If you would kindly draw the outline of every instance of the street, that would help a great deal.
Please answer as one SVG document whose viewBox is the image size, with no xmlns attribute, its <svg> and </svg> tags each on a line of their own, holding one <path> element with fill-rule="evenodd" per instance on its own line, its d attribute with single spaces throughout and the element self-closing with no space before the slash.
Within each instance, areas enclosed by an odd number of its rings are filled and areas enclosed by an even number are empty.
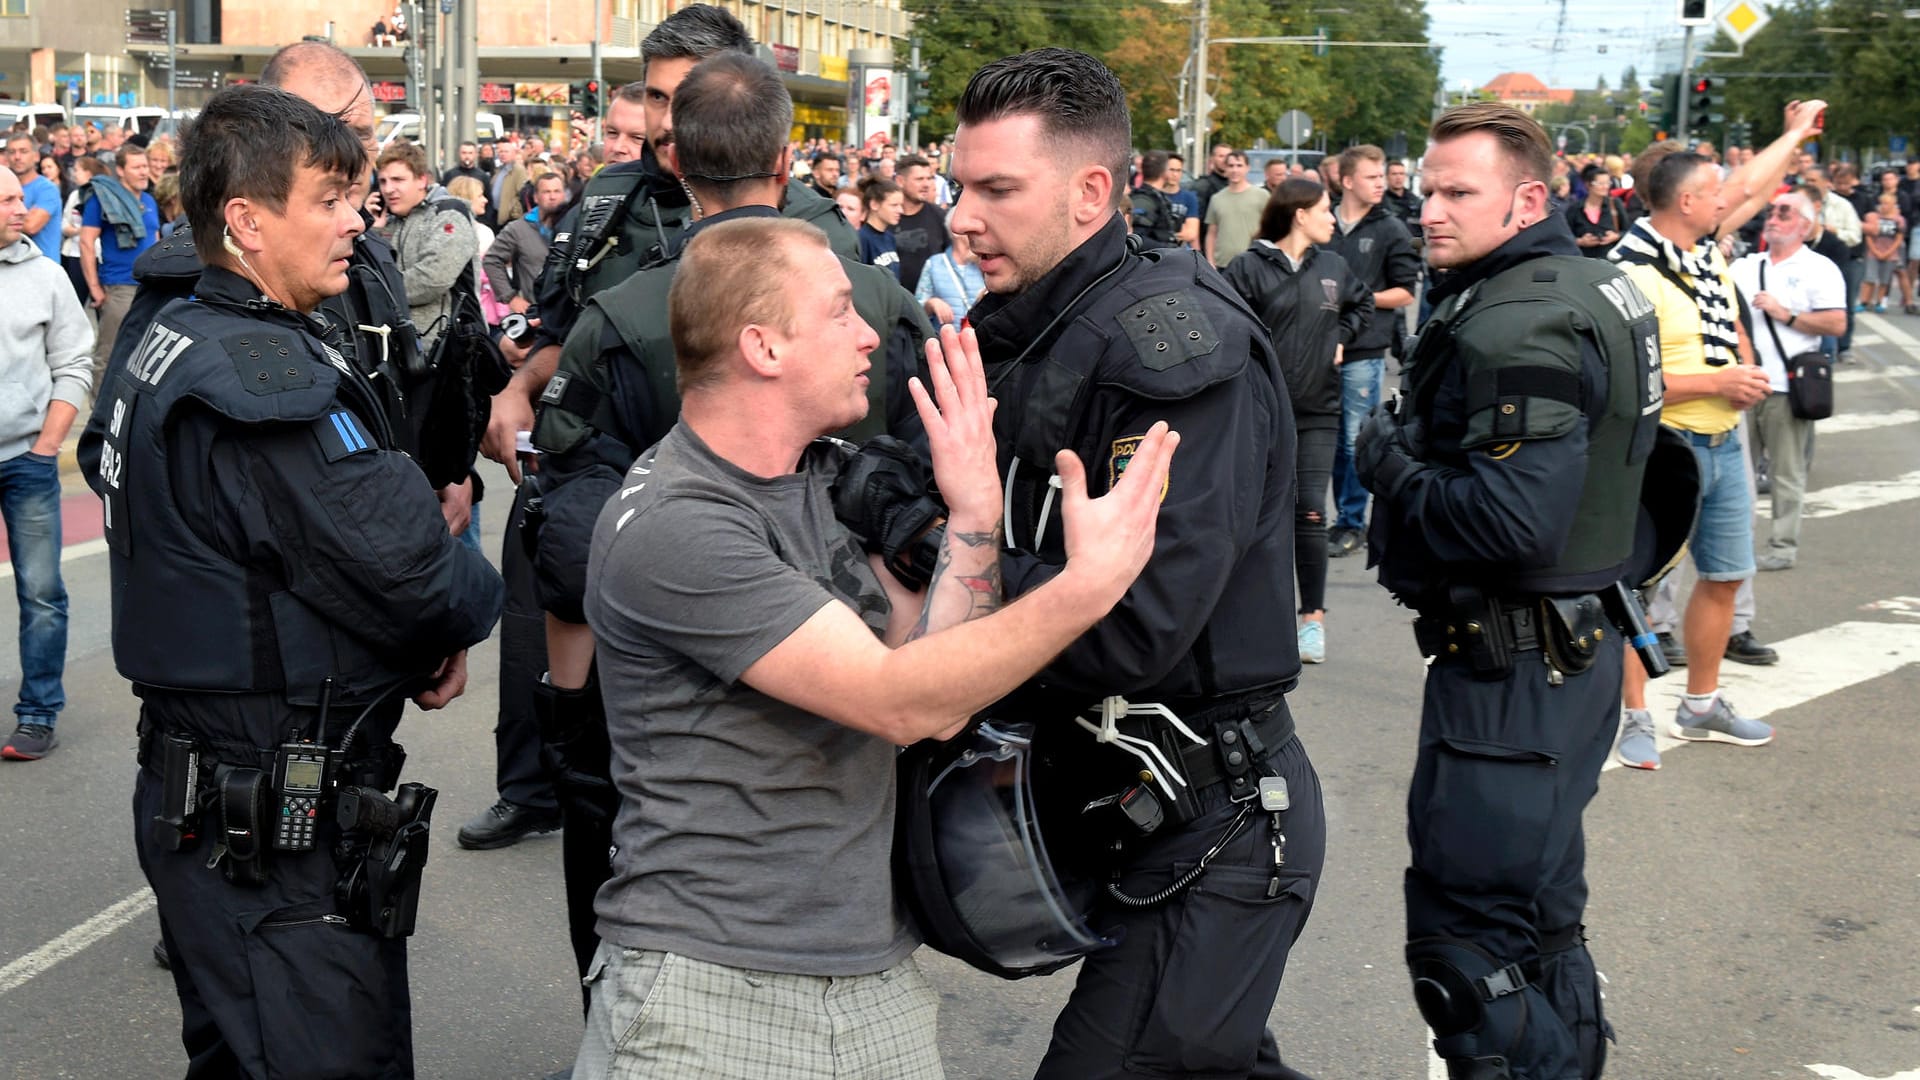
<svg viewBox="0 0 1920 1080">
<path fill-rule="evenodd" d="M 1775 724 L 1780 738 L 1767 748 L 1662 743 L 1666 767 L 1655 773 L 1609 767 L 1587 817 L 1591 950 L 1608 980 L 1606 1009 L 1618 1035 L 1606 1075 L 1631 1080 L 1762 1078 L 1920 1080 L 1920 580 L 1911 543 L 1920 533 L 1920 317 L 1862 315 L 1852 363 L 1838 368 L 1837 415 L 1820 425 L 1798 568 L 1759 576 L 1756 636 L 1782 653 L 1777 667 L 1727 666 L 1724 688 L 1744 712 Z M 41 763 L 0 765 L 0 1077 L 177 1077 L 185 1068 L 172 981 L 151 959 L 157 918 L 133 853 L 130 812 L 137 702 L 114 670 L 109 646 L 108 561 L 98 540 L 98 504 L 72 497 L 65 578 L 73 599 L 61 748 Z M 1407 622 L 1356 556 L 1332 562 L 1328 663 L 1308 668 L 1290 702 L 1326 790 L 1329 855 L 1314 914 L 1291 960 L 1272 1023 L 1289 1064 L 1319 1078 L 1435 1077 L 1401 958 L 1405 791 L 1413 757 L 1423 669 Z M 436 1080 L 529 1080 L 567 1064 L 578 1041 L 580 999 L 565 936 L 558 836 L 538 837 L 501 851 L 467 852 L 453 842 L 459 823 L 492 801 L 497 651 L 491 642 L 473 651 L 469 693 L 444 713 L 412 714 L 398 732 L 409 753 L 407 776 L 441 790 L 411 968 L 418 1075 Z M 1032 1074 L 1073 974 L 1006 984 L 924 951 L 921 960 L 945 997 L 940 1030 L 952 1080 L 1008 1080 Z M 482 535 L 497 557 L 509 485 L 491 465 Z M 11 619 L 0 619 L 0 693 L 18 683 Z M 1683 684 L 1681 674 L 1654 683 L 1654 710 L 1664 729 Z M 68 496 L 85 496 L 84 484 L 69 473 Z"/>
</svg>

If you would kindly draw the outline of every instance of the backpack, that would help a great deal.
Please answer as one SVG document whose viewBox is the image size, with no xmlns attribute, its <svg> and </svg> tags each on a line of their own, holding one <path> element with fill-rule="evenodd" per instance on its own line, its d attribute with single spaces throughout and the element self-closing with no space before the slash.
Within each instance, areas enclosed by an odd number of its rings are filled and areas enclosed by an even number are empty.
<svg viewBox="0 0 1920 1080">
<path fill-rule="evenodd" d="M 416 430 L 417 461 L 435 489 L 464 481 L 472 468 L 490 416 L 491 398 L 505 388 L 512 371 L 492 339 L 479 297 L 477 272 L 470 261 L 453 285 L 443 329 L 409 381 L 414 388 L 406 419 Z M 463 200 L 446 196 L 430 205 L 436 211 L 455 209 L 471 224 L 471 210 Z"/>
<path fill-rule="evenodd" d="M 1171 202 L 1164 192 L 1147 185 L 1133 187 L 1130 196 L 1132 232 L 1141 238 L 1143 249 L 1175 246 L 1176 236 Z"/>
</svg>

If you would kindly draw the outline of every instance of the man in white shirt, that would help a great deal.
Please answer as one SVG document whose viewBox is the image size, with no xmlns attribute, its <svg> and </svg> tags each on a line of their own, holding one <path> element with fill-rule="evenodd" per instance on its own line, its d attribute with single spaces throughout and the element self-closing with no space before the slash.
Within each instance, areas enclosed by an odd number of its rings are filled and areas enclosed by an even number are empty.
<svg viewBox="0 0 1920 1080">
<path fill-rule="evenodd" d="M 1807 470 L 1807 442 L 1813 422 L 1794 417 L 1788 399 L 1787 360 L 1800 353 L 1819 350 L 1821 335 L 1837 335 L 1845 330 L 1847 298 L 1843 274 L 1832 261 L 1805 246 L 1815 229 L 1817 208 L 1804 192 L 1796 189 L 1773 198 L 1763 232 L 1768 250 L 1746 256 L 1732 266 L 1733 280 L 1754 314 L 1753 346 L 1772 390 L 1751 412 L 1751 428 L 1772 465 L 1772 521 L 1767 549 L 1756 562 L 1760 571 L 1786 570 L 1795 564 Z"/>
</svg>

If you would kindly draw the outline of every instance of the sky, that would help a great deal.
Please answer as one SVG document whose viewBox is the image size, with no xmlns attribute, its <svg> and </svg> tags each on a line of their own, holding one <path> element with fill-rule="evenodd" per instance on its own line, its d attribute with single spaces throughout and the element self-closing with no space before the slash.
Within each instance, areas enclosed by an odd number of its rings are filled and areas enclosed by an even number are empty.
<svg viewBox="0 0 1920 1080">
<path fill-rule="evenodd" d="M 1530 72 L 1552 88 L 1591 88 L 1602 74 L 1615 87 L 1628 64 L 1636 67 L 1643 86 L 1658 69 L 1656 51 L 1663 40 L 1671 39 L 1669 53 L 1677 67 L 1679 33 L 1675 0 L 1569 0 L 1565 4 L 1564 49 L 1553 49 L 1562 5 L 1558 0 L 1427 0 L 1431 41 L 1444 47 L 1442 73 L 1447 89 L 1457 91 L 1464 80 L 1479 88 L 1504 71 Z"/>
</svg>

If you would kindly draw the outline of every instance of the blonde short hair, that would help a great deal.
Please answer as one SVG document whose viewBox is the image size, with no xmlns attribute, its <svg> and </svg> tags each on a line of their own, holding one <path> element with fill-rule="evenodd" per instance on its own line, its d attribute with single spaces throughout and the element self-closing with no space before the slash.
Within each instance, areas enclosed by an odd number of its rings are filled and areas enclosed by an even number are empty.
<svg viewBox="0 0 1920 1080">
<path fill-rule="evenodd" d="M 784 287 L 799 274 L 792 255 L 801 244 L 829 250 L 827 234 L 807 222 L 792 219 L 755 217 L 719 223 L 701 230 L 688 244 L 679 261 L 669 293 L 669 319 L 677 366 L 677 384 L 682 394 L 717 383 L 723 372 L 723 360 L 734 350 L 741 331 L 749 325 L 773 326 L 788 334 L 794 331 L 794 310 Z"/>
</svg>

